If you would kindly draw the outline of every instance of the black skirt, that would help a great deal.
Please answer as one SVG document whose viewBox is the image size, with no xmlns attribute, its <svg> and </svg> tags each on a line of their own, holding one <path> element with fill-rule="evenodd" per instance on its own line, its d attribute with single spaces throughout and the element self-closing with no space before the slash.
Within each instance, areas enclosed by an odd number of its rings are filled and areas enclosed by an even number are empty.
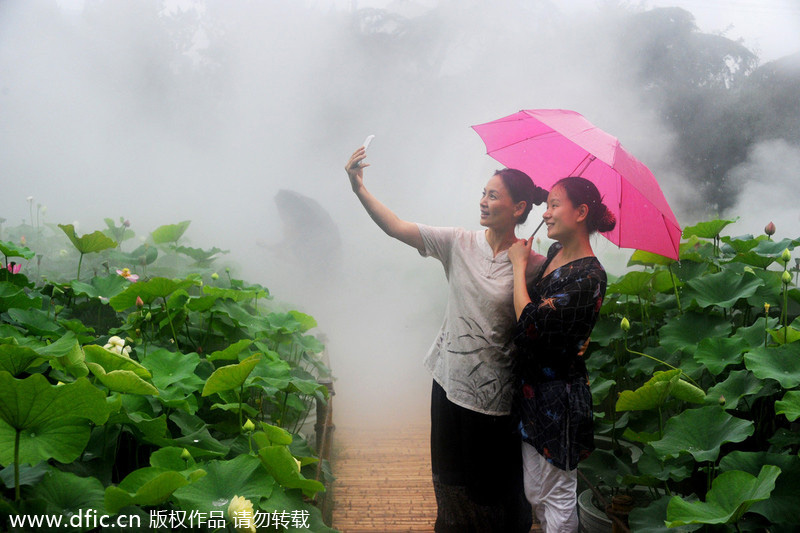
<svg viewBox="0 0 800 533">
<path fill-rule="evenodd" d="M 433 480 L 438 509 L 435 532 L 482 533 L 502 533 L 529 532 L 532 520 L 531 509 L 524 495 L 521 456 L 521 441 L 512 416 L 495 416 L 478 413 L 449 402 L 441 386 L 433 380 L 431 403 L 431 452 Z"/>
</svg>

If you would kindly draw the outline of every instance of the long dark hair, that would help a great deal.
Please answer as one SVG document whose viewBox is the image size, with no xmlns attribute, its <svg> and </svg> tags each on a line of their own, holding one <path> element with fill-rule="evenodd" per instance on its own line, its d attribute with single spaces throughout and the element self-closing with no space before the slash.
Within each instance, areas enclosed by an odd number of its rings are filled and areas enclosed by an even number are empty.
<svg viewBox="0 0 800 533">
<path fill-rule="evenodd" d="M 525 200 L 526 204 L 525 212 L 517 219 L 517 224 L 523 224 L 527 219 L 533 205 L 540 205 L 547 200 L 548 192 L 534 184 L 533 180 L 525 173 L 517 169 L 503 168 L 505 169 L 495 171 L 494 175 L 499 176 L 510 195 L 514 203 Z"/>
<path fill-rule="evenodd" d="M 566 192 L 567 196 L 574 206 L 577 207 L 583 204 L 587 205 L 588 211 L 586 219 L 586 227 L 590 235 L 597 231 L 606 232 L 613 230 L 616 225 L 616 219 L 614 215 L 602 201 L 602 198 L 596 186 L 590 181 L 582 177 L 577 177 L 576 176 L 563 178 L 553 186 L 562 186 Z"/>
</svg>

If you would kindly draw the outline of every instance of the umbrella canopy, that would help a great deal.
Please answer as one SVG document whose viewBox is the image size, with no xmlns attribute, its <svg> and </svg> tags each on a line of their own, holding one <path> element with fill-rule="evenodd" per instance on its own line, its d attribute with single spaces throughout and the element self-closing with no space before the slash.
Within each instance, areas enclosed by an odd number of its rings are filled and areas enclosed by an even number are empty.
<svg viewBox="0 0 800 533">
<path fill-rule="evenodd" d="M 649 169 L 625 150 L 617 139 L 592 124 L 580 114 L 571 110 L 541 109 L 522 111 L 494 121 L 472 127 L 484 141 L 489 155 L 507 167 L 518 169 L 528 174 L 539 187 L 549 190 L 559 179 L 570 176 L 581 176 L 592 181 L 598 188 L 605 204 L 616 215 L 617 223 L 615 229 L 603 235 L 620 247 L 640 249 L 678 260 L 681 229 L 655 178 Z"/>
</svg>

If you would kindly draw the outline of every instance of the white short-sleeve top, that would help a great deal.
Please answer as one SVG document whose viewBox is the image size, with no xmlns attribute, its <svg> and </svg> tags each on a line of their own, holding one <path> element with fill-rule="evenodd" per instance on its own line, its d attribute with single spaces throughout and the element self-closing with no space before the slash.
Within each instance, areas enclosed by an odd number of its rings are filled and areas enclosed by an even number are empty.
<svg viewBox="0 0 800 533">
<path fill-rule="evenodd" d="M 448 282 L 448 301 L 442 326 L 424 361 L 425 366 L 445 391 L 449 400 L 460 406 L 488 415 L 505 415 L 510 413 L 514 386 L 511 354 L 513 333 L 516 322 L 513 300 L 513 270 L 505 250 L 494 256 L 485 234 L 485 230 L 469 231 L 461 228 L 435 227 L 418 224 L 424 245 L 420 255 L 434 257 L 442 262 Z M 546 259 L 533 251 L 525 274 L 529 282 Z"/>
</svg>

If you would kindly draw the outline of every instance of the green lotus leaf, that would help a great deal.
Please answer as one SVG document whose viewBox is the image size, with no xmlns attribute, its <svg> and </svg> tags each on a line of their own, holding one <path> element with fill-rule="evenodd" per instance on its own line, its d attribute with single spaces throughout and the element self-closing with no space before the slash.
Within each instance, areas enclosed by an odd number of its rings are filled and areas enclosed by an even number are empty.
<svg viewBox="0 0 800 533">
<path fill-rule="evenodd" d="M 206 264 L 211 262 L 219 256 L 217 255 L 230 253 L 228 250 L 224 250 L 214 247 L 212 249 L 206 250 L 190 247 L 180 246 L 175 248 L 176 252 L 186 255 L 194 260 L 198 263 Z"/>
<path fill-rule="evenodd" d="M 617 294 L 638 296 L 642 296 L 646 295 L 650 288 L 650 284 L 654 274 L 650 272 L 634 271 L 630 271 L 614 283 L 609 285 L 607 289 L 607 294 Z"/>
<path fill-rule="evenodd" d="M 680 533 L 696 531 L 702 527 L 701 525 L 689 525 L 672 528 L 668 528 L 664 523 L 664 519 L 671 496 L 666 495 L 656 500 L 646 507 L 635 507 L 630 513 L 628 519 L 628 523 L 632 531 L 639 533 Z"/>
<path fill-rule="evenodd" d="M 8 259 L 18 257 L 28 260 L 32 259 L 35 255 L 34 251 L 25 246 L 21 246 L 9 241 L 0 241 L 0 253 Z"/>
<path fill-rule="evenodd" d="M 777 466 L 765 465 L 756 477 L 748 473 L 740 471 L 726 471 L 721 474 L 713 481 L 711 490 L 707 493 L 705 502 L 696 501 L 688 502 L 676 496 L 671 499 L 667 508 L 667 526 L 671 527 L 689 524 L 721 524 L 736 523 L 742 516 L 754 503 L 767 499 L 775 487 L 775 482 L 781 471 Z"/>
<path fill-rule="evenodd" d="M 87 367 L 97 378 L 101 383 L 113 391 L 130 394 L 147 395 L 151 395 L 155 396 L 159 394 L 158 389 L 151 384 L 145 381 L 134 372 L 129 370 L 114 370 L 107 373 L 102 366 L 96 363 L 87 363 Z"/>
<path fill-rule="evenodd" d="M 800 417 L 800 391 L 789 391 L 783 396 L 782 400 L 775 402 L 775 410 L 776 414 L 784 414 L 788 420 L 793 422 Z"/>
<path fill-rule="evenodd" d="M 668 270 L 659 270 L 654 273 L 651 285 L 655 291 L 662 293 L 669 293 L 673 292 L 675 287 L 681 288 L 685 283 L 682 282 Z"/>
<path fill-rule="evenodd" d="M 34 374 L 22 380 L 16 379 L 8 372 L 0 371 L 0 464 L 7 465 L 14 460 L 14 444 L 17 431 L 19 431 L 19 450 L 21 463 L 33 464 L 52 458 L 65 463 L 73 461 L 79 456 L 88 442 L 90 432 L 89 421 L 99 425 L 107 420 L 109 411 L 104 394 L 86 379 L 80 378 L 71 384 L 52 386 L 42 374 Z"/>
<path fill-rule="evenodd" d="M 727 366 L 732 365 L 740 364 L 743 358 L 742 354 L 751 347 L 745 338 L 737 336 L 732 337 L 714 337 L 703 339 L 699 344 L 694 354 L 694 358 L 697 362 L 701 363 L 714 375 L 720 374 Z"/>
<path fill-rule="evenodd" d="M 109 256 L 114 263 L 122 266 L 126 266 L 130 268 L 134 266 L 146 266 L 152 264 L 158 258 L 158 248 L 149 244 L 145 243 L 134 250 L 130 252 L 123 252 L 119 250 L 113 250 L 109 252 Z"/>
<path fill-rule="evenodd" d="M 709 263 L 714 261 L 716 257 L 716 253 L 715 248 L 712 243 L 701 239 L 694 234 L 686 240 L 680 243 L 679 250 L 679 257 L 681 262 L 686 262 Z"/>
<path fill-rule="evenodd" d="M 628 267 L 636 265 L 652 266 L 659 265 L 665 266 L 674 263 L 674 259 L 653 253 L 641 250 L 635 250 L 632 255 L 627 264 Z"/>
<path fill-rule="evenodd" d="M 767 235 L 761 235 L 757 237 L 753 237 L 752 235 L 743 235 L 735 237 L 727 236 L 722 236 L 721 241 L 726 244 L 723 247 L 723 252 L 732 253 L 734 254 L 748 252 L 754 248 L 763 240 L 768 240 Z M 730 251 L 726 249 L 730 246 Z"/>
<path fill-rule="evenodd" d="M 116 247 L 119 244 L 99 230 L 89 234 L 78 237 L 75 232 L 74 226 L 70 224 L 65 225 L 59 224 L 58 227 L 61 228 L 78 251 L 82 254 L 97 252 L 107 249 Z"/>
<path fill-rule="evenodd" d="M 39 309 L 30 308 L 28 309 L 21 309 L 13 308 L 8 310 L 7 314 L 12 320 L 28 330 L 32 334 L 42 337 L 53 338 L 60 336 L 64 333 L 64 328 L 60 325 L 46 312 Z"/>
<path fill-rule="evenodd" d="M 301 489 L 307 497 L 312 497 L 318 492 L 324 491 L 325 487 L 321 482 L 303 477 L 301 473 L 294 457 L 285 445 L 274 445 L 261 448 L 258 453 L 262 463 L 269 474 L 283 487 Z"/>
<path fill-rule="evenodd" d="M 135 306 L 137 297 L 141 298 L 144 304 L 149 305 L 158 298 L 167 298 L 175 292 L 200 283 L 199 278 L 191 276 L 181 280 L 176 280 L 160 277 L 156 277 L 149 280 L 130 284 L 124 291 L 110 298 L 109 304 L 118 312 L 120 312 Z"/>
<path fill-rule="evenodd" d="M 800 385 L 800 342 L 773 347 L 760 346 L 746 353 L 744 357 L 746 367 L 757 377 L 763 379 L 769 378 L 778 381 L 783 388 L 791 389 Z"/>
<path fill-rule="evenodd" d="M 696 236 L 701 238 L 710 239 L 717 237 L 726 226 L 737 221 L 738 217 L 730 220 L 717 219 L 698 223 L 698 224 L 684 228 L 682 235 L 684 239 L 688 239 L 693 236 Z"/>
<path fill-rule="evenodd" d="M 787 249 L 791 251 L 800 243 L 800 241 L 786 238 L 779 241 L 763 240 L 753 249 L 757 253 L 767 255 L 779 256 L 783 251 Z"/>
<path fill-rule="evenodd" d="M 203 421 L 200 417 L 183 412 L 173 412 L 168 419 L 175 424 L 180 430 L 183 435 L 168 442 L 164 441 L 159 444 L 162 446 L 179 446 L 187 448 L 191 452 L 194 457 L 211 456 L 217 456 L 224 455 L 230 452 L 230 445 L 222 443 L 211 435 L 209 431 L 209 425 Z"/>
<path fill-rule="evenodd" d="M 269 294 L 265 291 L 256 289 L 247 289 L 243 290 L 217 287 L 206 285 L 203 288 L 203 292 L 207 295 L 222 299 L 229 299 L 236 302 L 247 301 L 257 298 L 267 298 Z"/>
<path fill-rule="evenodd" d="M 35 360 L 40 359 L 39 354 L 31 348 L 14 344 L 2 344 L 0 347 L 0 370 L 4 370 L 15 376 L 19 375 L 32 365 Z"/>
<path fill-rule="evenodd" d="M 110 298 L 122 292 L 131 282 L 119 275 L 115 275 L 110 276 L 94 277 L 87 283 L 76 280 L 71 281 L 70 285 L 76 296 L 85 296 L 89 298 Z"/>
<path fill-rule="evenodd" d="M 660 345 L 670 353 L 685 349 L 693 351 L 702 340 L 711 337 L 728 337 L 732 326 L 729 319 L 719 315 L 700 313 L 690 311 L 676 317 L 671 318 L 666 321 L 665 325 L 659 329 Z"/>
<path fill-rule="evenodd" d="M 170 224 L 161 226 L 152 232 L 153 241 L 157 244 L 172 243 L 176 243 L 189 227 L 191 221 L 187 220 L 176 224 Z"/>
<path fill-rule="evenodd" d="M 681 481 L 690 477 L 695 470 L 697 466 L 692 456 L 687 454 L 672 458 L 661 458 L 657 456 L 657 452 L 650 446 L 646 446 L 642 455 L 637 462 L 637 468 L 640 474 L 651 478 L 657 480 L 662 483 L 669 480 L 676 481 Z"/>
<path fill-rule="evenodd" d="M 295 310 L 290 310 L 288 314 L 297 321 L 301 324 L 300 332 L 305 332 L 318 326 L 316 319 L 312 316 Z"/>
<path fill-rule="evenodd" d="M 157 349 L 150 352 L 141 361 L 142 365 L 149 370 L 153 377 L 152 382 L 161 391 L 176 390 L 187 395 L 198 391 L 204 382 L 195 372 L 201 358 L 195 353 L 183 354 L 179 352 L 171 352 L 165 349 Z"/>
<path fill-rule="evenodd" d="M 725 410 L 736 409 L 741 399 L 758 393 L 762 390 L 764 383 L 750 372 L 746 370 L 731 371 L 725 380 L 708 390 L 706 399 L 706 403 L 716 405 L 722 404 Z"/>
<path fill-rule="evenodd" d="M 781 328 L 777 330 L 770 330 L 769 333 L 771 337 L 776 343 L 780 344 L 784 344 L 796 342 L 800 339 L 800 330 L 794 328 L 790 326 L 789 327 Z"/>
<path fill-rule="evenodd" d="M 99 514 L 105 514 L 105 508 L 103 502 L 103 485 L 96 477 L 81 477 L 69 472 L 64 472 L 56 469 L 52 469 L 44 475 L 39 483 L 34 486 L 29 494 L 30 498 L 40 498 L 46 502 L 47 513 L 66 517 L 75 513 L 80 510 L 93 510 Z"/>
<path fill-rule="evenodd" d="M 763 452 L 755 452 L 733 451 L 721 459 L 719 467 L 720 471 L 737 470 L 747 472 L 752 475 L 757 475 L 765 465 L 773 465 L 781 468 L 781 473 L 775 484 L 775 488 L 768 499 L 756 503 L 750 508 L 750 512 L 758 513 L 767 518 L 774 524 L 787 524 L 797 526 L 797 496 L 800 492 L 800 457 L 793 455 Z"/>
<path fill-rule="evenodd" d="M 766 330 L 776 327 L 780 319 L 772 317 L 768 319 L 762 316 L 756 319 L 752 325 L 748 327 L 741 327 L 736 330 L 735 336 L 745 339 L 748 343 L 750 348 L 755 348 L 759 346 L 763 346 L 765 341 L 765 332 Z"/>
<path fill-rule="evenodd" d="M 207 472 L 206 476 L 189 485 L 180 488 L 174 492 L 173 496 L 182 509 L 207 513 L 214 511 L 227 511 L 227 507 L 234 496 L 242 496 L 255 503 L 271 495 L 275 486 L 275 480 L 264 469 L 259 458 L 250 455 L 242 454 L 231 460 L 214 460 L 197 465 Z"/>
<path fill-rule="evenodd" d="M 293 440 L 292 436 L 289 432 L 282 428 L 269 424 L 265 422 L 261 422 L 259 425 L 261 429 L 266 435 L 270 443 L 276 445 L 290 445 Z"/>
<path fill-rule="evenodd" d="M 189 481 L 185 475 L 177 471 L 164 469 L 151 466 L 139 469 L 132 472 L 121 481 L 118 486 L 110 486 L 106 488 L 104 500 L 106 509 L 112 514 L 129 505 L 153 506 L 167 501 L 178 488 L 188 485 Z"/>
<path fill-rule="evenodd" d="M 276 486 L 270 497 L 261 501 L 259 506 L 261 510 L 266 513 L 280 513 L 287 509 L 296 510 L 302 512 L 307 513 L 307 519 L 303 527 L 290 527 L 287 531 L 293 533 L 300 533 L 304 531 L 312 531 L 315 533 L 338 533 L 338 531 L 333 529 L 326 525 L 319 507 L 297 495 L 295 491 L 285 490 L 281 486 Z"/>
<path fill-rule="evenodd" d="M 41 462 L 34 466 L 20 465 L 19 470 L 19 485 L 23 486 L 27 485 L 32 486 L 37 485 L 45 474 L 52 469 L 46 462 Z M 15 486 L 15 474 L 13 464 L 3 469 L 0 469 L 0 481 L 6 488 L 13 489 Z"/>
<path fill-rule="evenodd" d="M 739 253 L 730 261 L 748 265 L 763 269 L 765 269 L 776 260 L 774 257 L 762 255 L 754 251 L 749 251 L 745 252 Z"/>
<path fill-rule="evenodd" d="M 616 411 L 643 410 L 654 409 L 664 404 L 670 396 L 694 403 L 703 403 L 706 394 L 700 389 L 680 379 L 682 373 L 679 369 L 662 372 L 655 372 L 654 376 L 643 385 L 634 391 L 626 390 L 620 394 L 616 404 Z"/>
<path fill-rule="evenodd" d="M 756 291 L 758 287 L 765 283 L 754 274 L 746 273 L 742 275 L 729 270 L 725 270 L 715 274 L 710 274 L 688 282 L 682 298 L 688 301 L 693 300 L 702 308 L 708 307 L 713 305 L 728 308 L 740 299 L 752 296 Z"/>
<path fill-rule="evenodd" d="M 215 403 L 211 405 L 211 409 L 219 409 L 224 411 L 235 412 L 239 412 L 240 410 L 247 416 L 254 418 L 259 415 L 259 411 L 255 408 L 251 406 L 246 403 L 241 403 L 237 402 L 235 403 Z"/>
<path fill-rule="evenodd" d="M 591 390 L 593 405 L 598 406 L 607 398 L 611 390 L 617 381 L 608 379 L 598 375 L 591 383 Z"/>
<path fill-rule="evenodd" d="M 237 360 L 240 353 L 244 350 L 249 348 L 253 343 L 253 341 L 248 339 L 244 339 L 228 346 L 228 347 L 223 350 L 213 352 L 207 356 L 208 361 L 221 360 Z"/>
<path fill-rule="evenodd" d="M 239 364 L 226 365 L 215 370 L 206 382 L 202 392 L 203 397 L 224 391 L 238 389 L 245 381 L 253 369 L 258 363 L 260 359 L 260 355 L 256 354 L 243 360 Z"/>
<path fill-rule="evenodd" d="M 87 363 L 95 363 L 104 369 L 106 373 L 116 370 L 125 370 L 130 371 L 142 378 L 151 380 L 152 376 L 148 369 L 136 361 L 127 356 L 116 353 L 97 345 L 87 345 L 83 347 L 85 355 L 85 359 Z"/>
<path fill-rule="evenodd" d="M 604 484 L 610 486 L 618 486 L 622 477 L 627 475 L 631 475 L 633 471 L 629 457 L 625 462 L 609 450 L 599 449 L 595 449 L 587 458 L 580 462 L 578 467 L 580 471 L 593 485 Z"/>
<path fill-rule="evenodd" d="M 167 470 L 184 471 L 193 471 L 196 463 L 192 457 L 184 458 L 184 449 L 177 447 L 164 447 L 152 453 L 150 459 L 150 466 L 160 468 Z"/>
<path fill-rule="evenodd" d="M 686 410 L 671 418 L 665 423 L 663 439 L 649 443 L 660 457 L 676 457 L 682 453 L 690 453 L 696 461 L 715 461 L 723 444 L 729 442 L 741 442 L 754 433 L 754 426 L 752 422 L 732 417 L 719 406 L 707 406 L 699 408 Z"/>
<path fill-rule="evenodd" d="M 4 312 L 14 308 L 21 309 L 41 309 L 42 305 L 42 298 L 28 295 L 24 288 L 7 281 L 0 281 L 0 312 Z"/>
<path fill-rule="evenodd" d="M 75 377 L 83 377 L 87 376 L 89 372 L 85 362 L 85 355 L 74 333 L 70 331 L 61 338 L 50 344 L 35 350 L 42 356 L 56 359 L 50 361 L 51 366 L 65 370 Z"/>
</svg>

